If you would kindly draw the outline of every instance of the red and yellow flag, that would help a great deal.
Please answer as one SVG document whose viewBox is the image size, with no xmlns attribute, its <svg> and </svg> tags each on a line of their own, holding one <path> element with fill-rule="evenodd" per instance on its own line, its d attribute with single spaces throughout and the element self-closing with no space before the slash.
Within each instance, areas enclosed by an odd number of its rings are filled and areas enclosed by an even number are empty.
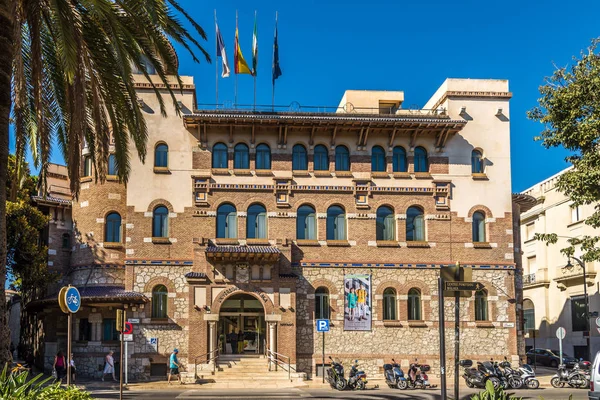
<svg viewBox="0 0 600 400">
<path fill-rule="evenodd" d="M 235 37 L 234 60 L 235 74 L 252 74 L 251 70 L 249 69 L 248 65 L 243 56 L 239 45 L 238 32 L 238 28 L 236 27 Z"/>
</svg>

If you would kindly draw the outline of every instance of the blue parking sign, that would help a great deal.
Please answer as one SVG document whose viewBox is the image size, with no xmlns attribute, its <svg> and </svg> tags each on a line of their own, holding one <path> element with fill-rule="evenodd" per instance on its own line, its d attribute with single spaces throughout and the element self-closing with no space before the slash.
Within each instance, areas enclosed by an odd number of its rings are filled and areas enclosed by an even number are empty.
<svg viewBox="0 0 600 400">
<path fill-rule="evenodd" d="M 330 328 L 330 321 L 327 319 L 320 319 L 316 320 L 316 328 L 317 332 L 329 332 Z"/>
</svg>

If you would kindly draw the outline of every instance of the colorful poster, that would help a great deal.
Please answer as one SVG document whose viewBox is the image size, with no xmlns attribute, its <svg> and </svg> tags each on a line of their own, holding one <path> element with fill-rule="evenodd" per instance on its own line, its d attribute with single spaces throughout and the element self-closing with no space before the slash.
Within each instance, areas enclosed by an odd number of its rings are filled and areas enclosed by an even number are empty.
<svg viewBox="0 0 600 400">
<path fill-rule="evenodd" d="M 371 299 L 371 275 L 353 274 L 351 275 L 346 275 L 344 279 L 344 296 L 345 300 L 344 317 L 344 330 L 355 331 L 370 331 L 372 318 Z"/>
</svg>

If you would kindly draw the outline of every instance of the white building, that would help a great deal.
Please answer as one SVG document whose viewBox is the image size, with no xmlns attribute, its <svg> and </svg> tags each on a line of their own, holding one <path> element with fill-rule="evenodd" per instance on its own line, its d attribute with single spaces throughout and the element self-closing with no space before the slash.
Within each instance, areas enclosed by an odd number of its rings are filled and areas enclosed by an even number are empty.
<svg viewBox="0 0 600 400">
<path fill-rule="evenodd" d="M 576 259 L 571 260 L 572 268 L 565 268 L 570 262 L 559 250 L 567 246 L 567 238 L 600 234 L 597 230 L 585 224 L 584 220 L 593 213 L 593 205 L 574 207 L 566 195 L 557 191 L 555 185 L 559 176 L 569 170 L 567 169 L 522 192 L 522 194 L 533 196 L 537 201 L 535 206 L 521 214 L 521 245 L 524 280 L 523 285 L 525 332 L 529 332 L 526 342 L 527 349 L 534 347 L 533 330 L 537 333 L 535 347 L 539 348 L 558 349 L 559 345 L 556 333 L 557 327 L 564 327 L 567 332 L 563 345 L 563 350 L 566 354 L 587 359 L 586 342 L 587 326 L 586 328 L 583 270 Z M 600 309 L 599 279 L 597 273 L 600 262 L 585 263 L 587 290 L 590 314 Z M 596 317 L 591 317 L 589 321 L 590 327 L 590 343 L 593 354 L 600 349 L 600 328 L 596 323 Z M 556 233 L 560 238 L 553 246 L 534 239 L 534 233 Z M 576 251 L 575 258 L 580 259 L 580 253 Z"/>
</svg>

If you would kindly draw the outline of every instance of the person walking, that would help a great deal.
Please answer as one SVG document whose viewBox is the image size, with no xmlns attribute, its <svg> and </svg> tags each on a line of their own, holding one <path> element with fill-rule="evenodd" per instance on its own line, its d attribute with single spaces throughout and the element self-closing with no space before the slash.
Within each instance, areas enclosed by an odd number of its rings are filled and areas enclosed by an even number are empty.
<svg viewBox="0 0 600 400">
<path fill-rule="evenodd" d="M 69 362 L 70 364 L 71 380 L 72 382 L 70 383 L 75 383 L 76 373 L 76 368 L 75 363 L 73 358 L 73 354 L 71 353 Z"/>
<path fill-rule="evenodd" d="M 111 374 L 114 381 L 117 381 L 115 374 L 114 360 L 113 356 L 114 352 L 111 350 L 105 357 L 105 366 L 103 372 L 102 381 L 104 381 L 105 377 L 105 375 L 110 374 Z"/>
<path fill-rule="evenodd" d="M 244 341 L 245 339 L 243 331 L 240 329 L 238 333 L 237 338 L 238 349 L 237 353 L 239 354 L 243 354 L 244 350 Z"/>
<path fill-rule="evenodd" d="M 238 343 L 237 334 L 234 332 L 236 331 L 233 331 L 229 333 L 229 337 L 230 341 L 231 349 L 232 354 L 237 354 L 238 347 Z"/>
<path fill-rule="evenodd" d="M 53 368 L 56 372 L 56 378 L 57 380 L 62 382 L 62 378 L 67 375 L 65 373 L 66 365 L 65 358 L 62 352 L 60 350 L 55 357 L 54 359 Z"/>
<path fill-rule="evenodd" d="M 171 382 L 171 378 L 174 374 L 176 376 L 180 383 L 180 384 L 184 384 L 184 383 L 181 379 L 180 373 L 179 370 L 180 364 L 177 357 L 178 352 L 178 348 L 175 348 L 170 356 L 169 362 L 170 364 L 170 372 L 168 375 L 168 383 L 170 386 Z"/>
</svg>

